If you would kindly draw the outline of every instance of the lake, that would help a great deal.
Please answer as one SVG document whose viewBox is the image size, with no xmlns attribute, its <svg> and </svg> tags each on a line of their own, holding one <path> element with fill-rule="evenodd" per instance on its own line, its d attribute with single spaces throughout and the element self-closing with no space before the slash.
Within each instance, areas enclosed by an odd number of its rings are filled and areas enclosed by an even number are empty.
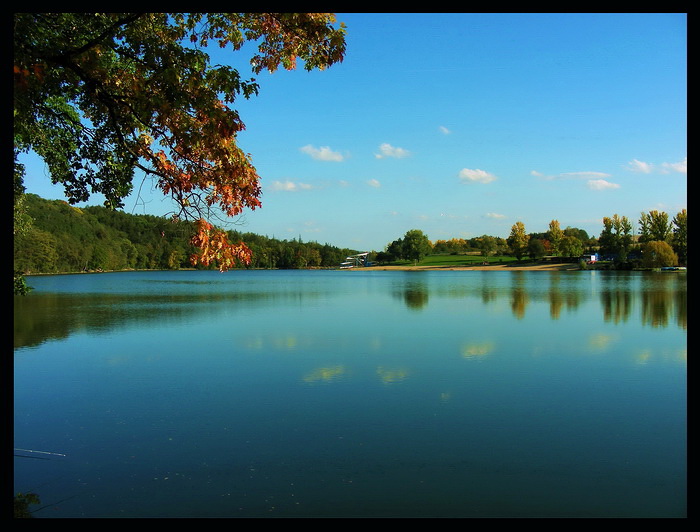
<svg viewBox="0 0 700 532">
<path fill-rule="evenodd" d="M 14 299 L 14 491 L 39 494 L 36 518 L 111 517 L 686 517 L 687 507 L 687 274 L 678 272 L 358 271 L 216 271 L 131 272 L 27 277 L 32 294 Z"/>
</svg>

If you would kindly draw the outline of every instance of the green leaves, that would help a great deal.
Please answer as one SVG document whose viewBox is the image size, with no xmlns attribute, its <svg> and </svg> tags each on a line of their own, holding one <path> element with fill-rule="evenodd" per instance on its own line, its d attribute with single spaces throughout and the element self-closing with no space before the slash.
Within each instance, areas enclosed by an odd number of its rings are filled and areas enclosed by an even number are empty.
<svg viewBox="0 0 700 532">
<path fill-rule="evenodd" d="M 247 40 L 258 49 L 251 59 L 251 71 L 295 68 L 297 59 L 304 60 L 306 69 L 324 68 L 342 60 L 345 52 L 344 28 L 334 28 L 334 15 L 321 13 L 18 13 L 14 14 L 14 119 L 15 153 L 32 150 L 47 162 L 53 183 L 62 183 L 70 202 L 86 201 L 94 192 L 104 194 L 108 206 L 120 207 L 131 190 L 135 170 L 156 176 L 162 191 L 174 199 L 180 218 L 198 219 L 215 207 L 229 215 L 260 206 L 259 177 L 248 156 L 236 145 L 236 136 L 245 126 L 232 105 L 240 94 L 247 98 L 258 94 L 259 86 L 254 78 L 244 81 L 238 71 L 230 66 L 212 65 L 205 49 L 209 44 L 240 51 Z M 16 172 L 22 176 L 23 169 L 17 165 Z"/>
</svg>

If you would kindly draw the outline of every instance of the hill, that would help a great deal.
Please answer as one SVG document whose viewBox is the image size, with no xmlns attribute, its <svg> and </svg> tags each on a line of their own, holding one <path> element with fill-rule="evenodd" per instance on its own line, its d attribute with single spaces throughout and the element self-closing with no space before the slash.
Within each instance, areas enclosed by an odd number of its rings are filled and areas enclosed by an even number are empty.
<svg viewBox="0 0 700 532">
<path fill-rule="evenodd" d="M 58 273 L 139 269 L 172 269 L 191 268 L 190 257 L 194 251 L 189 239 L 193 232 L 193 223 L 184 221 L 174 221 L 164 217 L 131 214 L 98 206 L 77 208 L 61 200 L 47 200 L 33 194 L 27 194 L 25 199 L 26 211 L 32 221 L 31 226 L 14 240 L 14 269 L 23 273 Z M 355 250 L 314 242 L 303 243 L 299 240 L 281 240 L 251 233 L 228 231 L 232 241 L 244 241 L 253 250 L 253 261 L 248 268 L 285 268 L 336 267 L 347 255 L 356 253 Z"/>
</svg>

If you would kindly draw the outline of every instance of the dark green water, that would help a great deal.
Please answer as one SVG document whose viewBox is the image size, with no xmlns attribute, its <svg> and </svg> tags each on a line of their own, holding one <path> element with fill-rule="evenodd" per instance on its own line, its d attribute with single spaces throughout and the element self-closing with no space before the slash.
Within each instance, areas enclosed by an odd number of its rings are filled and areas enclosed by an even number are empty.
<svg viewBox="0 0 700 532">
<path fill-rule="evenodd" d="M 43 506 L 37 517 L 686 517 L 687 274 L 626 272 L 460 272 L 256 271 L 248 272 L 160 272 L 30 277 L 33 293 L 15 300 L 14 365 L 14 447 L 60 454 L 14 453 L 14 490 L 38 492 Z"/>
</svg>

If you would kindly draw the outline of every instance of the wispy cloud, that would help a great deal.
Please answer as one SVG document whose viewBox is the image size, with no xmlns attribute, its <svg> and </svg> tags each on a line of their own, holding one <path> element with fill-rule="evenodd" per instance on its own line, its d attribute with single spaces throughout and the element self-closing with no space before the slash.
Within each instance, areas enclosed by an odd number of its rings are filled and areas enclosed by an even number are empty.
<svg viewBox="0 0 700 532">
<path fill-rule="evenodd" d="M 602 190 L 615 189 L 620 188 L 620 185 L 608 181 L 604 179 L 593 179 L 587 182 L 588 189 L 597 190 Z"/>
<path fill-rule="evenodd" d="M 459 173 L 459 178 L 464 182 L 490 183 L 498 178 L 494 175 L 481 169 L 473 169 L 463 168 Z"/>
<path fill-rule="evenodd" d="M 381 187 L 381 183 L 376 179 L 371 179 L 367 181 L 367 184 L 372 187 L 377 188 Z"/>
<path fill-rule="evenodd" d="M 411 155 L 409 151 L 399 147 L 395 147 L 387 143 L 384 143 L 379 146 L 379 153 L 375 154 L 375 158 L 379 159 L 391 157 L 394 158 L 405 158 Z"/>
<path fill-rule="evenodd" d="M 687 174 L 687 156 L 684 160 L 676 163 L 662 163 L 662 168 L 666 171 L 672 171 L 680 173 Z"/>
<path fill-rule="evenodd" d="M 495 219 L 505 219 L 506 217 L 505 215 L 497 213 L 487 213 L 486 212 L 485 217 Z"/>
<path fill-rule="evenodd" d="M 590 183 L 593 182 L 605 182 L 607 177 L 608 179 L 611 175 L 603 172 L 589 171 L 567 172 L 551 175 L 544 174 L 533 169 L 530 173 L 531 175 L 540 179 L 547 180 L 589 179 L 589 187 L 593 188 Z M 617 189 L 617 186 L 613 187 Z"/>
<path fill-rule="evenodd" d="M 646 173 L 647 174 L 653 172 L 653 165 L 649 163 L 640 161 L 636 159 L 634 159 L 628 163 L 627 169 L 634 172 Z"/>
<path fill-rule="evenodd" d="M 673 163 L 663 162 L 657 167 L 655 164 L 641 161 L 634 159 L 627 164 L 626 169 L 633 172 L 649 174 L 658 172 L 664 174 L 675 172 L 685 174 L 687 174 L 687 157 L 681 161 Z"/>
<path fill-rule="evenodd" d="M 284 191 L 293 192 L 301 190 L 308 190 L 314 188 L 311 185 L 304 183 L 289 181 L 275 181 L 270 185 L 270 189 L 274 191 Z"/>
<path fill-rule="evenodd" d="M 451 132 L 447 127 L 443 126 L 439 126 L 439 131 L 444 134 L 447 135 L 449 135 Z"/>
<path fill-rule="evenodd" d="M 308 155 L 317 160 L 326 161 L 339 162 L 344 160 L 344 156 L 339 152 L 331 150 L 331 148 L 327 146 L 316 148 L 310 144 L 300 148 L 300 151 Z"/>
<path fill-rule="evenodd" d="M 563 173 L 559 174 L 560 177 L 569 178 L 578 178 L 593 179 L 597 179 L 601 180 L 605 178 L 611 177 L 611 175 L 606 173 L 601 172 L 589 171 L 581 171 L 577 172 L 573 172 Z"/>
<path fill-rule="evenodd" d="M 564 180 L 573 179 L 577 180 L 582 179 L 587 179 L 587 187 L 592 190 L 604 190 L 620 188 L 620 185 L 609 181 L 607 178 L 611 178 L 611 175 L 603 172 L 590 171 L 567 172 L 554 175 L 546 175 L 534 170 L 529 173 L 536 177 L 547 180 Z"/>
</svg>

